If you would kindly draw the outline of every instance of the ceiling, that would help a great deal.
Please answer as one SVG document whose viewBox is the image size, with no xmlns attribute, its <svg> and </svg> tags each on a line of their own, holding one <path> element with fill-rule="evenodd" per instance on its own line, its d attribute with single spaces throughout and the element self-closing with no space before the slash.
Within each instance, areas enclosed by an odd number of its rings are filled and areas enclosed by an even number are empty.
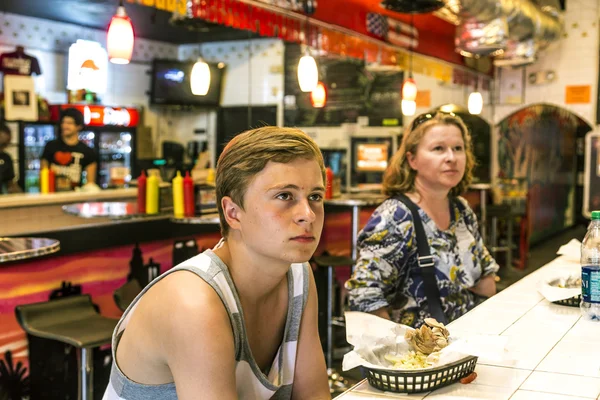
<svg viewBox="0 0 600 400">
<path fill-rule="evenodd" d="M 171 13 L 153 8 L 136 4 L 125 3 L 126 12 L 131 18 L 136 36 L 143 38 L 177 44 L 247 39 L 251 37 L 248 32 L 206 22 L 198 19 L 188 20 L 193 23 L 193 30 L 170 24 Z M 5 12 L 78 25 L 98 29 L 107 29 L 108 25 L 118 6 L 118 0 L 0 0 L 0 12 Z"/>
</svg>

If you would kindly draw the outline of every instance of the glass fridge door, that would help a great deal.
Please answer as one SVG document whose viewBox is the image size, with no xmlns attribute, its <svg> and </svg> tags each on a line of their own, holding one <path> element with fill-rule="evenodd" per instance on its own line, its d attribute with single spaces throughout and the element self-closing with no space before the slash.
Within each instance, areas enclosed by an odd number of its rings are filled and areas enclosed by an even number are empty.
<svg viewBox="0 0 600 400">
<path fill-rule="evenodd" d="M 46 143 L 55 138 L 55 126 L 51 124 L 31 124 L 23 123 L 23 134 L 24 158 L 23 162 L 24 168 L 24 192 L 29 193 L 39 193 L 39 183 L 40 161 Z"/>
<path fill-rule="evenodd" d="M 108 132 L 99 132 L 99 147 L 98 152 L 99 156 L 98 177 L 98 185 L 103 188 L 116 187 L 120 187 L 125 183 L 131 181 L 131 173 L 132 133 L 128 131 L 118 132 Z"/>
</svg>

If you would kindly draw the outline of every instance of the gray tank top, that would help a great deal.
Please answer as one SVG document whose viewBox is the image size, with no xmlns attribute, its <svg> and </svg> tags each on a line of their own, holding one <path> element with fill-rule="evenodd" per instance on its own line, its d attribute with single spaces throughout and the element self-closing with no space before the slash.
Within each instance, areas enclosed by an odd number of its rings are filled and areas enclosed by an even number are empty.
<svg viewBox="0 0 600 400">
<path fill-rule="evenodd" d="M 175 383 L 170 383 L 159 385 L 146 385 L 133 382 L 125 376 L 116 363 L 116 351 L 119 341 L 140 298 L 157 282 L 169 274 L 183 270 L 193 272 L 210 285 L 220 297 L 227 310 L 231 322 L 235 344 L 236 368 L 235 372 L 238 398 L 246 400 L 271 399 L 290 399 L 294 376 L 298 335 L 303 312 L 308 296 L 309 264 L 292 264 L 287 274 L 289 297 L 288 311 L 283 340 L 267 375 L 261 371 L 252 355 L 248 341 L 240 300 L 227 267 L 213 251 L 209 250 L 186 261 L 158 277 L 141 292 L 123 314 L 113 333 L 112 344 L 113 362 L 109 384 L 102 400 L 172 400 L 177 399 Z M 198 374 L 203 373 L 199 367 Z"/>
</svg>

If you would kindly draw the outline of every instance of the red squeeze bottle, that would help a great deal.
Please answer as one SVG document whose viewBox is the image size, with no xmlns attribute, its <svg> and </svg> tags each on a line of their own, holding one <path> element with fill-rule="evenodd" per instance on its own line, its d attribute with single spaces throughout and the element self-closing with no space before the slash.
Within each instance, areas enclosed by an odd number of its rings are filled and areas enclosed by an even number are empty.
<svg viewBox="0 0 600 400">
<path fill-rule="evenodd" d="M 183 180 L 184 204 L 184 217 L 193 217 L 195 214 L 194 184 L 192 179 L 190 176 L 189 171 L 187 171 Z"/>
<path fill-rule="evenodd" d="M 327 167 L 326 170 L 326 184 L 325 199 L 332 199 L 333 197 L 333 184 L 334 176 L 333 172 L 331 168 Z"/>
<path fill-rule="evenodd" d="M 49 191 L 50 193 L 55 192 L 55 173 L 50 167 L 48 173 Z"/>
<path fill-rule="evenodd" d="M 138 214 L 146 214 L 146 185 L 147 179 L 144 171 L 143 170 L 137 180 L 137 190 L 138 188 L 137 197 L 137 204 Z"/>
</svg>

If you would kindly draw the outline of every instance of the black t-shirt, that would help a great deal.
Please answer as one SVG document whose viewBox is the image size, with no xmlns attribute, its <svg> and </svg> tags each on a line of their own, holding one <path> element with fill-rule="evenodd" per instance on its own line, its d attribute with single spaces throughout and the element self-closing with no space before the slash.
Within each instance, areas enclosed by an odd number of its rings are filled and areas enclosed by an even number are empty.
<svg viewBox="0 0 600 400">
<path fill-rule="evenodd" d="M 63 188 L 64 180 L 69 181 L 72 187 L 81 186 L 81 181 L 82 173 L 87 166 L 97 161 L 96 156 L 94 151 L 84 143 L 80 142 L 73 146 L 69 146 L 58 138 L 47 143 L 42 154 L 42 158 L 48 161 L 52 170 L 54 171 L 56 179 L 56 185 Z"/>
<path fill-rule="evenodd" d="M 23 52 L 16 51 L 14 52 L 0 54 L 0 71 L 6 75 L 22 75 L 29 76 L 33 74 L 41 75 L 41 69 L 38 60 L 34 57 L 28 55 Z"/>
<path fill-rule="evenodd" d="M 13 165 L 13 161 L 9 154 L 0 151 L 0 195 L 7 192 L 8 185 L 15 177 Z"/>
</svg>

